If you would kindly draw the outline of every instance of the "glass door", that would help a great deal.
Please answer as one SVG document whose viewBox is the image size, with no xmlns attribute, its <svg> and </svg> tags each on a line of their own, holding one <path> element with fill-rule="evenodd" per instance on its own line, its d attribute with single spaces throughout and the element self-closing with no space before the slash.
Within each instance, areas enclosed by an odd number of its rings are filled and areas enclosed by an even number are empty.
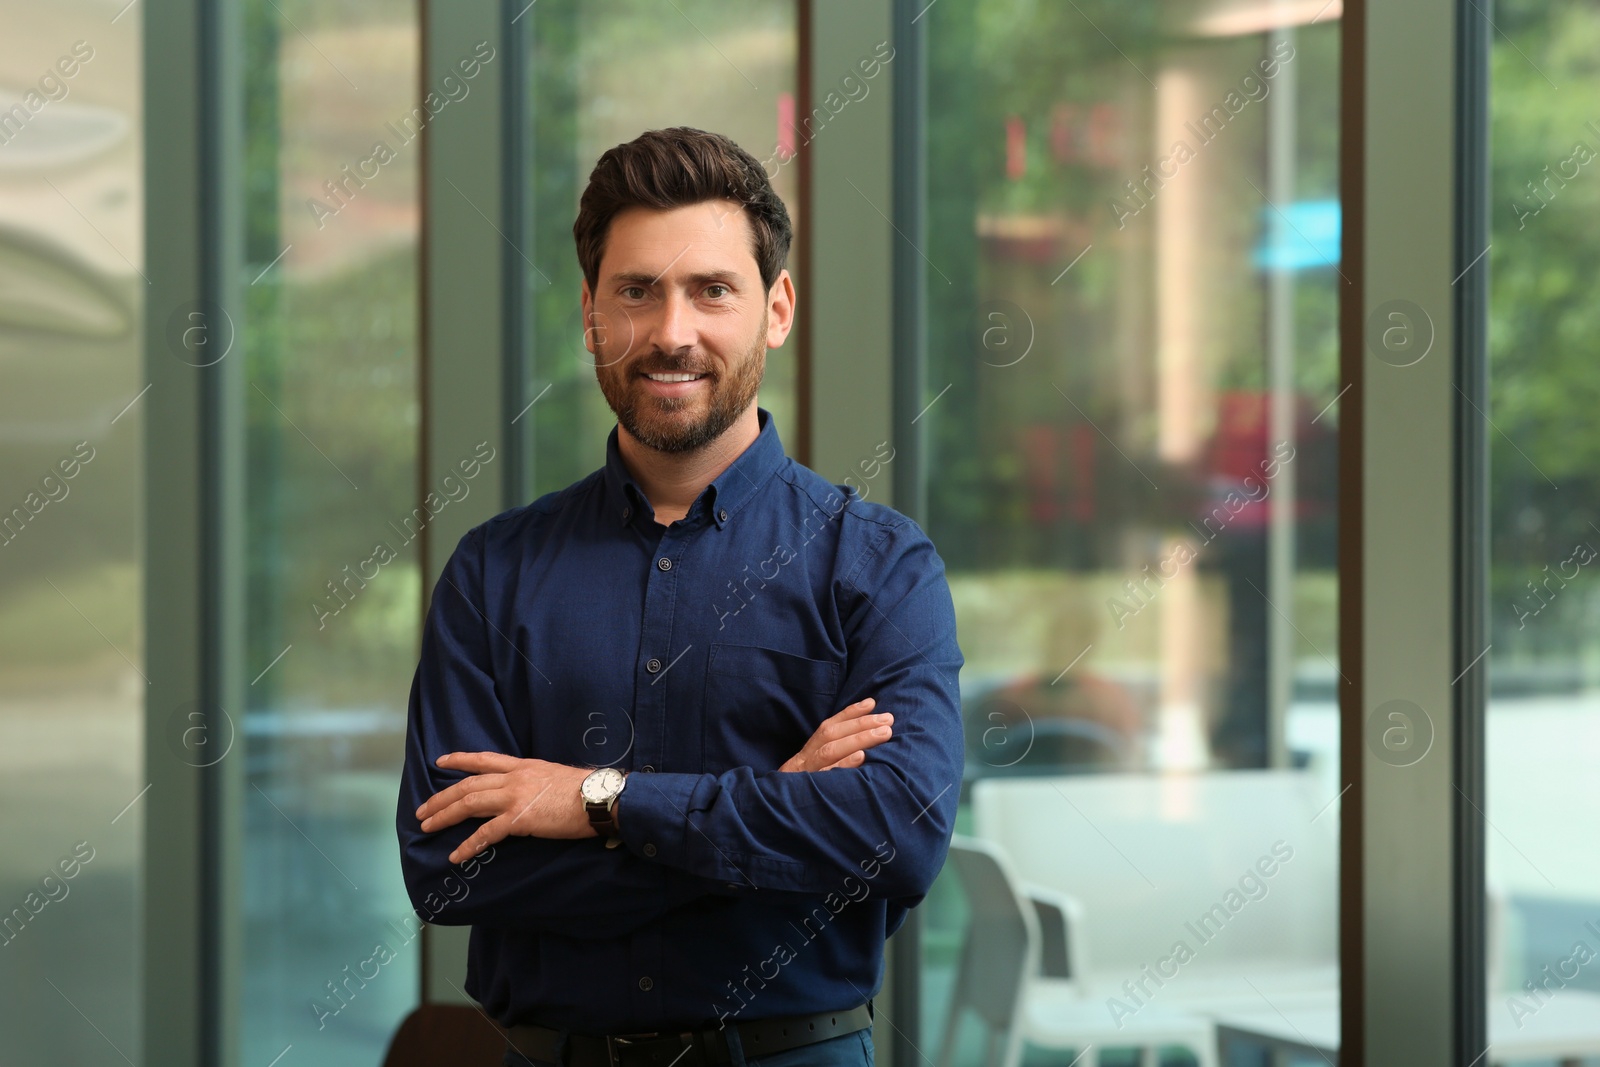
<svg viewBox="0 0 1600 1067">
<path fill-rule="evenodd" d="M 1169 1063 L 1192 1062 L 1220 1031 L 1225 1048 L 1319 1056 L 1339 1047 L 1339 977 L 1337 943 L 1339 774 L 1336 510 L 1339 374 L 1339 5 L 1038 5 L 946 0 L 927 9 L 926 407 L 926 526 L 947 565 L 966 662 L 961 683 L 969 739 L 961 834 L 925 911 L 924 1050 L 955 1046 L 957 1062 L 977 1063 L 1007 995 L 1025 997 L 1026 1042 L 1064 1063 L 1090 1049 L 1166 1049 Z M 1006 935 L 1011 891 L 1035 927 L 1044 981 L 1015 991 L 1015 962 L 978 947 Z"/>
</svg>

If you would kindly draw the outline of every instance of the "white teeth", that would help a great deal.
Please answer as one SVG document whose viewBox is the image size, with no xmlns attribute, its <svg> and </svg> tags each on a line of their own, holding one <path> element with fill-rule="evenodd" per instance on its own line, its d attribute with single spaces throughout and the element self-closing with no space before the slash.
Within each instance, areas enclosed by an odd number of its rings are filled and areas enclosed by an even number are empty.
<svg viewBox="0 0 1600 1067">
<path fill-rule="evenodd" d="M 680 382 L 696 380 L 704 375 L 699 374 L 648 374 L 647 377 L 658 382 Z"/>
</svg>

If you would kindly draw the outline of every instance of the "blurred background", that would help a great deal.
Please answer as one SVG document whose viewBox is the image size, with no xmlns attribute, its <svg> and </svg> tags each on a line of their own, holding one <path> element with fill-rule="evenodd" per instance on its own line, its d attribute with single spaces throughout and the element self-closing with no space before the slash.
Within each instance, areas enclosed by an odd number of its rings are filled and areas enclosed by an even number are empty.
<svg viewBox="0 0 1600 1067">
<path fill-rule="evenodd" d="M 1239 1022 L 1224 1056 L 1252 1064 L 1268 1051 L 1322 1063 L 1310 1034 L 1297 1055 L 1245 1026 L 1251 976 L 1266 975 L 1322 1024 L 1338 1018 L 1339 580 L 1340 3 L 937 0 L 915 17 L 925 89 L 919 330 L 918 360 L 920 461 L 892 490 L 939 546 L 958 613 L 968 751 L 960 833 L 983 845 L 945 873 L 918 913 L 920 946 L 920 1027 L 907 1037 L 930 1061 L 985 1063 L 984 972 L 968 950 L 1002 870 L 1029 899 L 1041 977 L 1025 1063 L 1068 1063 L 1093 1043 L 1107 1062 L 1199 1063 L 1188 1020 Z M 235 232 L 239 292 L 224 353 L 242 365 L 242 692 L 224 753 L 243 760 L 239 974 L 230 1063 L 376 1065 L 424 990 L 421 943 L 407 941 L 393 818 L 407 698 L 432 569 L 416 538 L 423 468 L 424 145 L 413 111 L 425 91 L 423 8 L 395 0 L 240 0 Z M 144 534 L 163 522 L 146 511 L 146 219 L 144 0 L 0 1 L 0 761 L 0 1064 L 143 1063 L 142 865 L 163 828 L 147 820 L 146 673 Z M 1600 798 L 1600 588 L 1590 575 L 1600 544 L 1596 271 L 1600 268 L 1600 8 L 1577 0 L 1501 0 L 1490 57 L 1488 770 L 1489 1009 L 1517 1020 L 1516 996 L 1600 922 L 1600 861 L 1580 836 Z M 727 134 L 764 162 L 798 229 L 791 263 L 805 304 L 814 219 L 838 208 L 809 189 L 805 153 L 889 98 L 906 45 L 868 36 L 833 44 L 858 62 L 827 71 L 810 59 L 814 0 L 544 0 L 506 5 L 501 46 L 452 92 L 443 115 L 497 102 L 516 202 L 500 235 L 519 258 L 507 377 L 528 387 L 509 413 L 484 412 L 483 437 L 513 445 L 453 507 L 497 511 L 566 485 L 601 465 L 612 417 L 583 358 L 571 224 L 590 167 L 603 150 L 650 128 L 686 124 Z M 833 394 L 813 387 L 811 319 L 769 361 L 761 396 L 798 460 L 829 433 Z M 1283 839 L 1294 851 L 1210 947 L 1185 929 Z M 354 599 L 335 591 L 378 539 L 398 554 Z M 1123 985 L 1187 938 L 1195 958 L 1135 997 Z M 386 939 L 397 957 L 352 998 L 332 988 Z M 1506 1062 L 1578 1064 L 1600 1015 L 1571 1048 Z M 1001 814 L 1026 799 L 1031 821 L 1020 838 Z M 1561 994 L 1600 990 L 1592 965 Z"/>
</svg>

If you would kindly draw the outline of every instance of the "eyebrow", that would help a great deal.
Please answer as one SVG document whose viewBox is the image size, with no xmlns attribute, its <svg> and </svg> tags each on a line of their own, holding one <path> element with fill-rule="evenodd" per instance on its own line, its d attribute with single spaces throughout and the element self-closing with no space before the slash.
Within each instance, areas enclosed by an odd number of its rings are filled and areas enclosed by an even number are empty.
<svg viewBox="0 0 1600 1067">
<path fill-rule="evenodd" d="M 729 270 L 716 270 L 699 272 L 688 275 L 686 280 L 693 284 L 702 285 L 714 282 L 742 282 L 742 277 L 738 272 Z M 614 272 L 610 277 L 610 281 L 614 283 L 628 282 L 648 286 L 656 284 L 660 275 L 639 271 Z"/>
</svg>

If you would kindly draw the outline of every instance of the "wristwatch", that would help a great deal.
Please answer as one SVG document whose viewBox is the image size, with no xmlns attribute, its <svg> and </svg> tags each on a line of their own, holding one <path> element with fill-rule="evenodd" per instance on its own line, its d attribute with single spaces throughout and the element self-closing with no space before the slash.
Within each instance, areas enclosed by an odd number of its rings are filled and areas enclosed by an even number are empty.
<svg viewBox="0 0 1600 1067">
<path fill-rule="evenodd" d="M 626 783 L 626 773 L 614 767 L 603 767 L 595 770 L 583 779 L 580 789 L 580 793 L 591 824 L 601 836 L 606 838 L 606 848 L 617 847 L 621 842 L 619 831 L 613 816 L 613 808 Z"/>
</svg>

